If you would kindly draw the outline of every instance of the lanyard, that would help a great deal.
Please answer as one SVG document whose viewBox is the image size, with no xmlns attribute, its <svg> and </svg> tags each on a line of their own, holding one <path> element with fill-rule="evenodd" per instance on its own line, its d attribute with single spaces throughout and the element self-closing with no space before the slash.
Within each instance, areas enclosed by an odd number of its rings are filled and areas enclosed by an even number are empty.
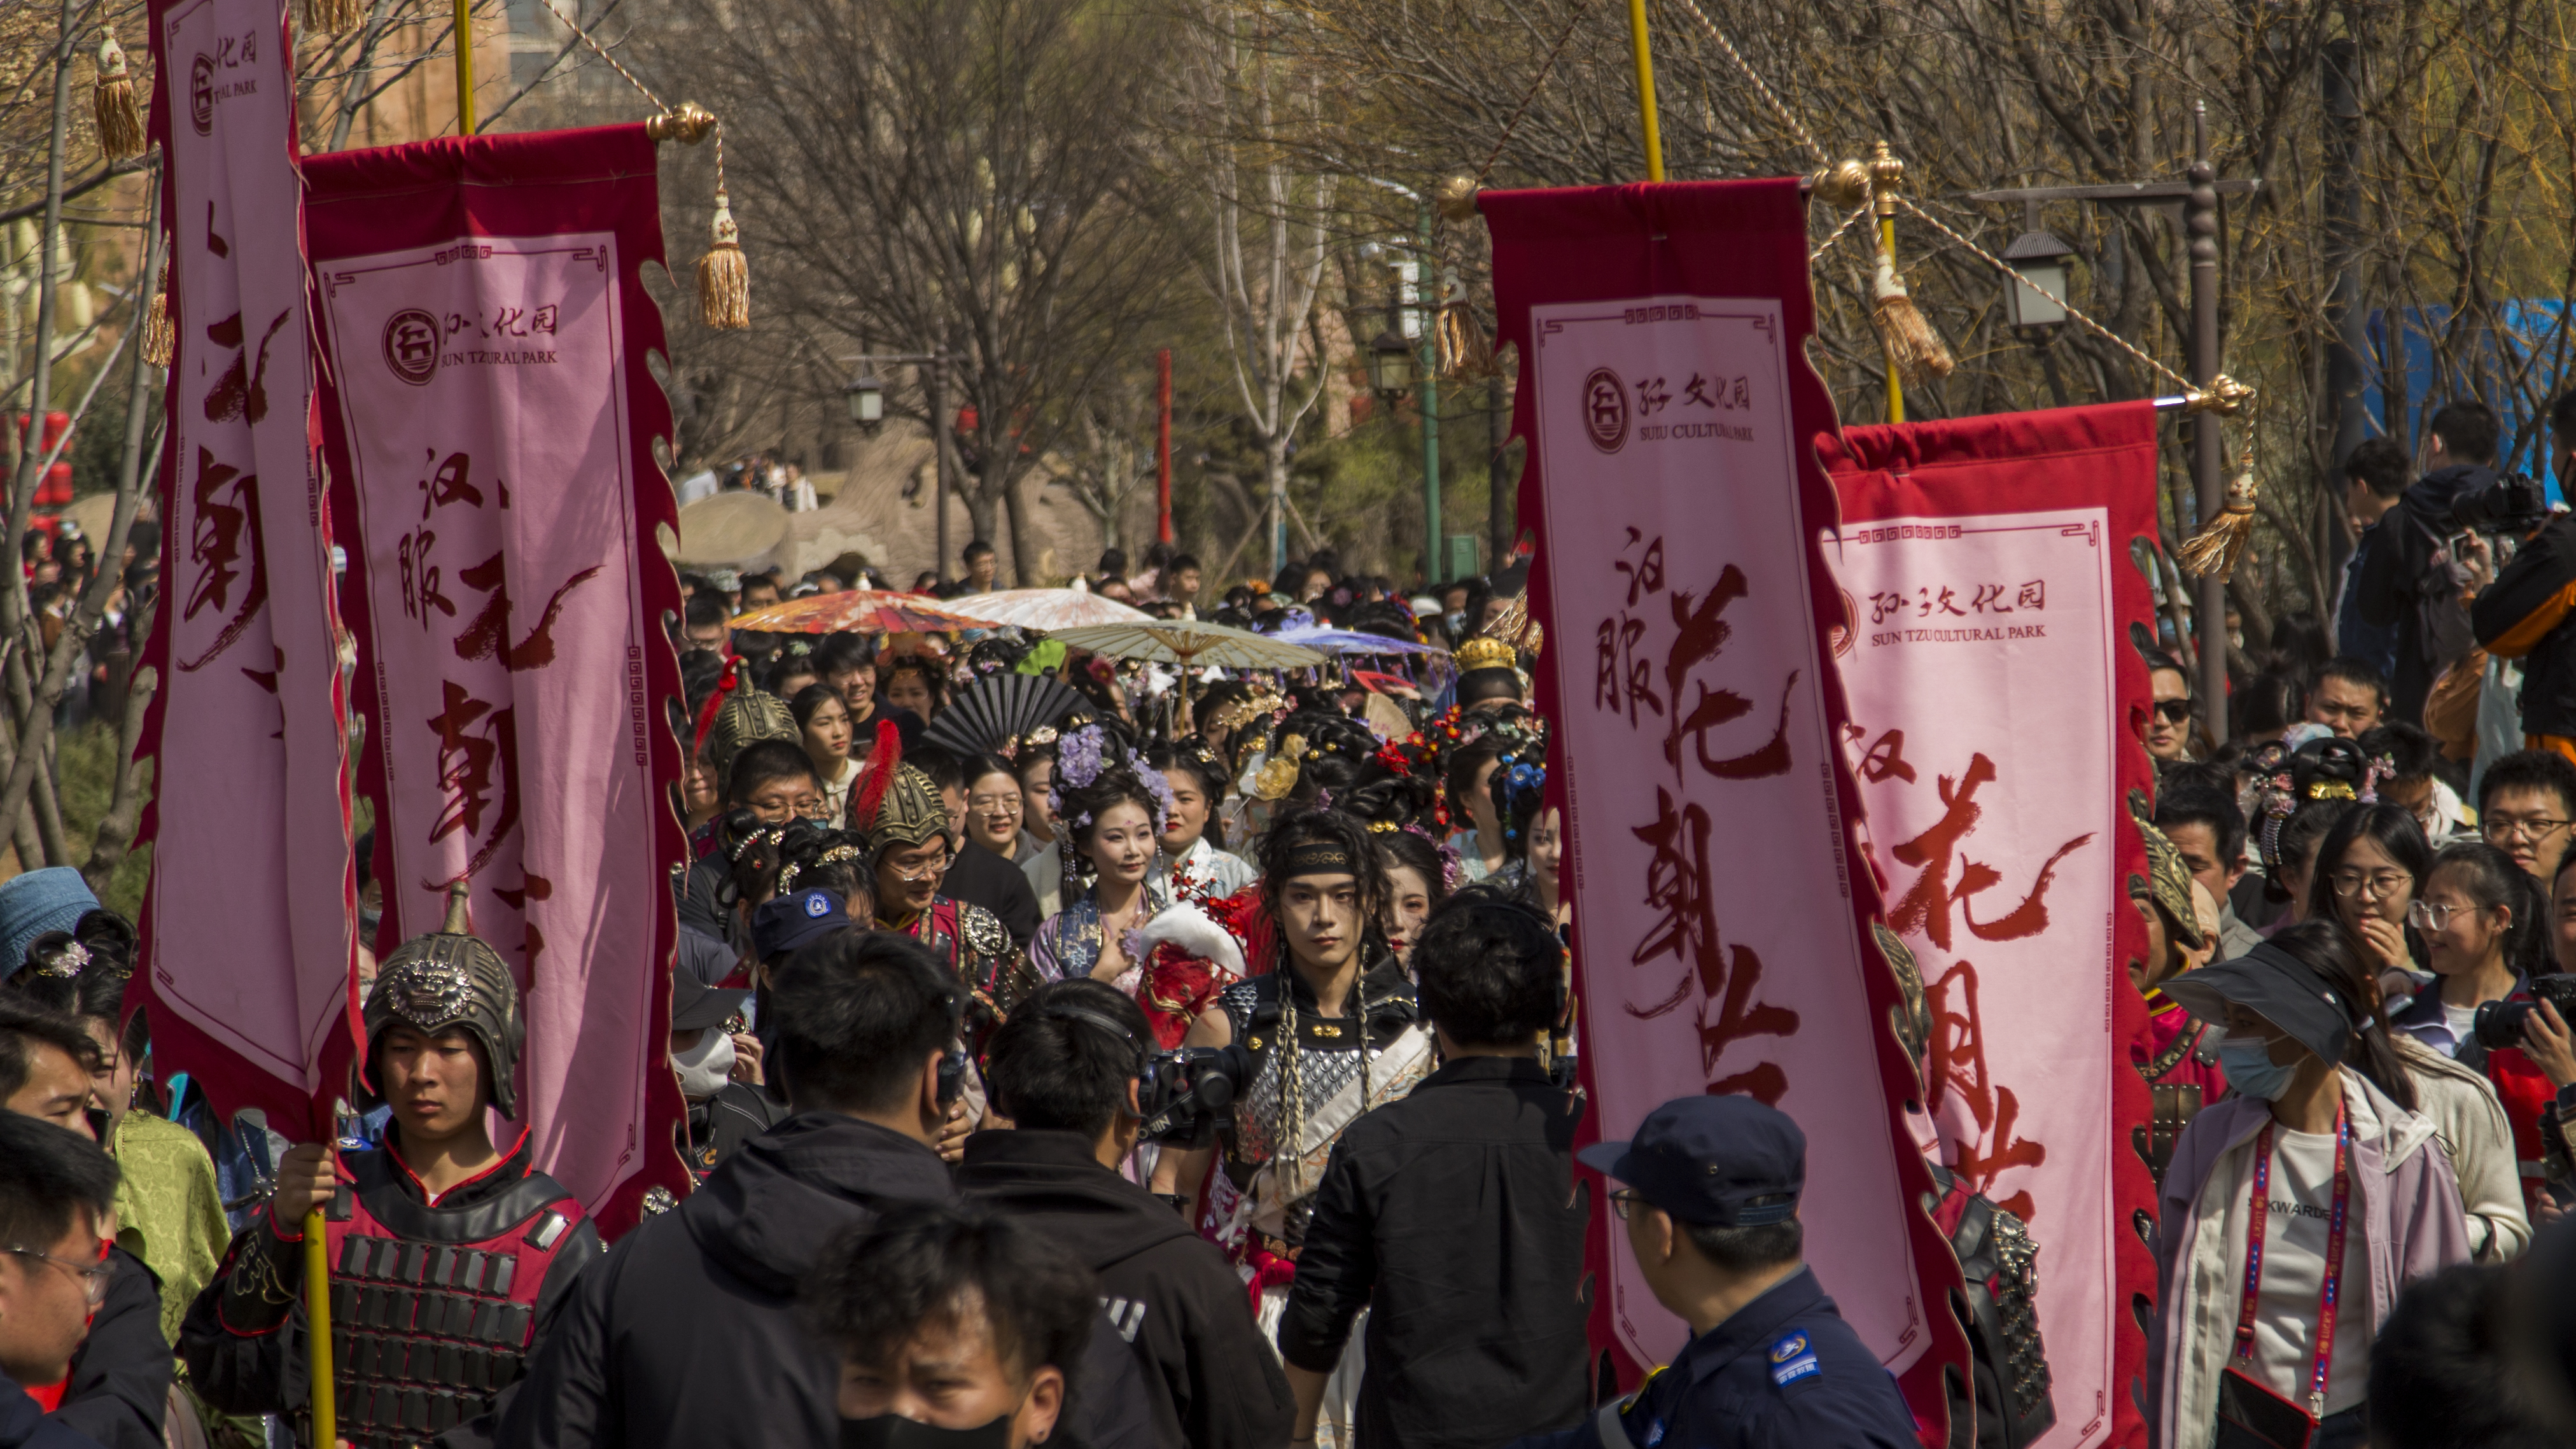
<svg viewBox="0 0 2576 1449">
<path fill-rule="evenodd" d="M 2333 1192 L 2313 1364 L 2309 1377 L 2309 1418 L 2321 1421 L 2332 1355 L 2349 1205 L 2349 1122 L 2339 1104 L 2333 1174 Z M 2246 1275 L 2236 1331 L 2235 1355 L 2251 1364 L 2255 1347 L 2255 1318 L 2263 1264 L 2267 1217 L 2269 1168 L 2273 1153 L 2274 1125 L 2268 1122 L 2259 1135 L 2251 1196 Z"/>
</svg>

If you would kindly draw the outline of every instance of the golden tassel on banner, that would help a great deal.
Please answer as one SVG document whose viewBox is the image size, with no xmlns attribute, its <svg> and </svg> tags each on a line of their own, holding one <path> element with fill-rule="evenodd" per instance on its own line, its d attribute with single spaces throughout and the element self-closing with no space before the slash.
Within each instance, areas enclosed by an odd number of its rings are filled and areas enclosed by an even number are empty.
<svg viewBox="0 0 2576 1449">
<path fill-rule="evenodd" d="M 2197 578 L 2215 577 L 2223 583 L 2229 580 L 2246 545 L 2255 522 L 2257 489 L 2249 454 L 2246 466 L 2227 490 L 2222 511 L 2173 552 L 2177 567 Z"/>
<path fill-rule="evenodd" d="M 1909 381 L 1919 386 L 1926 380 L 1947 377 L 1956 365 L 1941 337 L 1912 301 L 1895 263 L 1895 219 L 1904 167 L 1882 140 L 1867 168 L 1881 229 L 1873 282 L 1873 321 L 1880 334 L 1889 365 L 1888 404 L 1890 422 L 1903 422 L 1902 382 Z"/>
<path fill-rule="evenodd" d="M 696 275 L 702 322 L 717 330 L 736 330 L 748 328 L 748 263 L 739 245 L 739 229 L 730 212 L 727 193 L 720 189 L 716 195 L 716 211 L 711 226 L 711 248 L 698 260 Z"/>
<path fill-rule="evenodd" d="M 365 7 L 362 0 L 305 0 L 304 10 L 305 30 L 337 36 L 354 28 L 364 19 Z"/>
<path fill-rule="evenodd" d="M 143 156 L 148 144 L 144 120 L 138 108 L 127 58 L 111 29 L 103 27 L 97 53 L 93 100 L 95 117 L 102 153 L 111 163 Z"/>
<path fill-rule="evenodd" d="M 2172 551 L 2177 567 L 2197 578 L 2215 577 L 2223 583 L 2229 580 L 2247 544 L 2256 520 L 2258 491 L 2250 437 L 2241 468 L 2226 492 L 2220 514 L 2204 523 L 2194 535 Z M 2252 395 L 2252 389 L 2221 373 L 2204 388 L 2189 392 L 2188 411 L 2234 415 Z"/>
<path fill-rule="evenodd" d="M 175 354 L 175 329 L 169 313 L 168 292 L 169 263 L 165 260 L 162 265 L 156 288 L 145 317 L 140 344 L 144 359 L 150 366 L 168 368 Z"/>
</svg>

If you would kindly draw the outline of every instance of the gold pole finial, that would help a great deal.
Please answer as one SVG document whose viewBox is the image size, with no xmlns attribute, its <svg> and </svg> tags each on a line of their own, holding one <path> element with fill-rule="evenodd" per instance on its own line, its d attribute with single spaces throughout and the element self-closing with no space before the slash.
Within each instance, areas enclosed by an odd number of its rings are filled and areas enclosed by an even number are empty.
<svg viewBox="0 0 2576 1449">
<path fill-rule="evenodd" d="M 645 123 L 648 137 L 657 142 L 676 139 L 685 144 L 697 144 L 713 129 L 717 118 L 695 102 L 683 101 L 669 111 L 647 119 Z"/>
<path fill-rule="evenodd" d="M 449 886 L 442 932 L 446 934 L 470 934 L 469 878 L 461 877 Z"/>
</svg>

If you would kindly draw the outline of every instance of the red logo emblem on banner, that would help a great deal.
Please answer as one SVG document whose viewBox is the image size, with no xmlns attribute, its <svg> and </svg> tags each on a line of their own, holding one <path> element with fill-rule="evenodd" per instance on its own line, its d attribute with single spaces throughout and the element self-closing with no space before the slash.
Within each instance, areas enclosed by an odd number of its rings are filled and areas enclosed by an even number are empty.
<svg viewBox="0 0 2576 1449">
<path fill-rule="evenodd" d="M 1624 384 L 1615 372 L 1607 368 L 1596 368 L 1585 378 L 1583 406 L 1586 430 L 1595 447 L 1604 453 L 1615 453 L 1623 447 L 1628 435 L 1629 409 Z"/>
<path fill-rule="evenodd" d="M 405 383 L 418 386 L 427 384 L 438 369 L 440 332 L 438 319 L 422 309 L 412 308 L 398 312 L 388 320 L 383 333 L 382 346 L 384 358 L 392 372 Z"/>
<path fill-rule="evenodd" d="M 192 125 L 199 135 L 210 135 L 213 115 L 214 99 L 213 75 L 215 66 L 210 56 L 201 53 L 195 56 L 190 68 L 190 103 Z"/>
</svg>

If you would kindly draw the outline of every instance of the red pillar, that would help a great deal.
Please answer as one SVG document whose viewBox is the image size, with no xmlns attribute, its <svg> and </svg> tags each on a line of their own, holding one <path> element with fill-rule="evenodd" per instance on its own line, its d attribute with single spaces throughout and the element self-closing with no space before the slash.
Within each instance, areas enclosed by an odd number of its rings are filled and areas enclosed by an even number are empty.
<svg viewBox="0 0 2576 1449">
<path fill-rule="evenodd" d="M 1158 539 L 1167 545 L 1175 540 L 1172 516 L 1171 425 L 1172 393 L 1171 350 L 1164 347 L 1158 355 Z"/>
</svg>

